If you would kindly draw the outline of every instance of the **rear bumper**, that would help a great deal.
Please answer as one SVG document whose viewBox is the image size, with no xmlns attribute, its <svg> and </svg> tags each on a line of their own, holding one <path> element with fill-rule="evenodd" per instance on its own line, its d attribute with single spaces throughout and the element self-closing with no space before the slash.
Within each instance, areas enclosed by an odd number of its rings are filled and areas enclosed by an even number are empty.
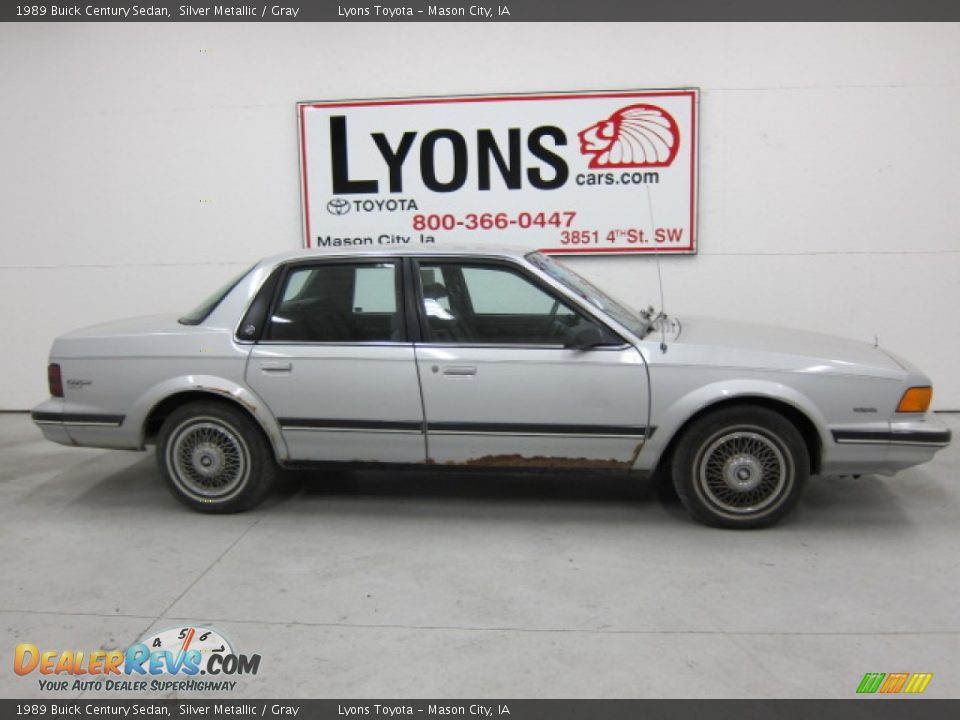
<svg viewBox="0 0 960 720">
<path fill-rule="evenodd" d="M 125 416 L 103 413 L 81 412 L 65 412 L 64 400 L 60 398 L 51 398 L 32 410 L 31 419 L 40 429 L 46 439 L 65 445 L 117 448 L 126 448 L 131 445 L 126 437 L 127 431 L 124 427 Z"/>
</svg>

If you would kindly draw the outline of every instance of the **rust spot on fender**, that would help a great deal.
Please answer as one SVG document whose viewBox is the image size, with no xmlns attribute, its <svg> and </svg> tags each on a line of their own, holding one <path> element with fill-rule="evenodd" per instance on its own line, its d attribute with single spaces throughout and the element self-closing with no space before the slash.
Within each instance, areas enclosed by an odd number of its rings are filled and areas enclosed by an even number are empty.
<svg viewBox="0 0 960 720">
<path fill-rule="evenodd" d="M 239 403 L 255 416 L 259 413 L 257 406 L 228 390 L 229 389 L 213 386 L 209 386 L 195 385 L 195 389 L 202 391 L 206 391 L 218 394 Z M 276 448 L 283 448 L 282 437 L 275 434 L 267 422 L 258 422 L 259 425 L 267 435 L 269 442 Z"/>
<path fill-rule="evenodd" d="M 239 403 L 249 410 L 251 413 L 256 414 L 258 410 L 254 404 L 246 400 L 227 389 L 213 386 L 201 386 L 197 385 L 195 389 L 202 391 L 209 391 L 229 398 Z"/>
</svg>

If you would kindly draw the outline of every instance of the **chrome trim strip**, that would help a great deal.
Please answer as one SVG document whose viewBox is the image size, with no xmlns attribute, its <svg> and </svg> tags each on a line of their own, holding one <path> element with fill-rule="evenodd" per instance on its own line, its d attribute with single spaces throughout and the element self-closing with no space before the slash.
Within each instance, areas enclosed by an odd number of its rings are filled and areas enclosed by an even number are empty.
<svg viewBox="0 0 960 720">
<path fill-rule="evenodd" d="M 444 349 L 448 348 L 485 349 L 535 350 L 575 350 L 574 348 L 568 348 L 561 344 L 545 344 L 519 343 L 515 344 L 507 343 L 467 343 L 445 342 L 420 342 L 415 344 L 416 348 L 424 348 L 429 349 L 433 348 Z M 609 351 L 624 351 L 634 347 L 629 344 L 625 343 L 618 345 L 601 345 L 592 348 L 588 351 L 576 350 L 577 352 Z"/>
<path fill-rule="evenodd" d="M 283 431 L 375 433 L 452 436 L 587 438 L 645 440 L 653 435 L 655 427 L 616 425 L 523 423 L 459 422 L 443 422 L 425 423 L 421 421 L 395 421 L 317 418 L 279 418 L 278 423 Z"/>
<path fill-rule="evenodd" d="M 101 427 L 120 427 L 122 423 L 118 422 L 105 422 L 83 421 L 64 421 L 62 424 L 66 426 L 78 426 Z"/>
<path fill-rule="evenodd" d="M 407 347 L 413 347 L 413 343 L 406 341 L 390 341 L 386 340 L 378 341 L 319 341 L 287 340 L 261 340 L 254 343 L 259 345 L 280 346 L 287 345 L 301 347 Z M 238 341 L 247 344 L 253 344 L 253 341 Z"/>
<path fill-rule="evenodd" d="M 893 439 L 888 443 L 892 445 L 907 446 L 940 447 L 946 447 L 949 445 L 949 441 L 934 442 L 930 441 L 900 440 Z"/>
<path fill-rule="evenodd" d="M 361 419 L 331 418 L 280 417 L 276 420 L 283 431 L 298 431 L 349 432 L 371 433 L 380 432 L 423 434 L 424 430 L 423 420 L 410 421 Z"/>
<path fill-rule="evenodd" d="M 634 440 L 646 438 L 646 434 L 642 432 L 627 434 L 583 433 L 541 432 L 519 431 L 468 431 L 446 430 L 429 430 L 430 435 L 456 436 L 460 435 L 518 437 L 541 437 L 564 438 L 585 438 L 630 439 Z"/>
<path fill-rule="evenodd" d="M 946 447 L 950 445 L 948 441 L 939 442 L 929 441 L 905 440 L 898 440 L 894 439 L 888 440 L 860 440 L 842 439 L 834 441 L 838 444 L 845 445 L 861 445 L 865 444 L 876 445 L 889 445 L 912 446 L 935 447 Z"/>
<path fill-rule="evenodd" d="M 840 444 L 864 444 L 905 445 L 929 447 L 945 447 L 949 445 L 953 434 L 948 430 L 924 430 L 902 431 L 880 430 L 837 430 L 833 429 L 831 433 L 835 443 Z"/>
<path fill-rule="evenodd" d="M 653 435 L 655 428 L 651 427 L 609 424 L 599 424 L 581 423 L 575 424 L 535 423 L 433 421 L 427 423 L 428 434 L 487 435 L 546 437 L 621 437 L 641 439 Z"/>
<path fill-rule="evenodd" d="M 62 426 L 85 427 L 120 427 L 122 423 L 110 422 L 81 422 L 40 420 L 33 423 L 40 426 Z"/>
<path fill-rule="evenodd" d="M 31 420 L 38 425 L 58 425 L 104 427 L 121 427 L 126 416 L 97 413 L 73 413 L 34 411 L 31 415 Z"/>
<path fill-rule="evenodd" d="M 282 431 L 324 432 L 355 433 L 374 433 L 422 435 L 424 434 L 422 430 L 392 429 L 378 428 L 354 428 L 319 426 L 281 426 Z"/>
</svg>

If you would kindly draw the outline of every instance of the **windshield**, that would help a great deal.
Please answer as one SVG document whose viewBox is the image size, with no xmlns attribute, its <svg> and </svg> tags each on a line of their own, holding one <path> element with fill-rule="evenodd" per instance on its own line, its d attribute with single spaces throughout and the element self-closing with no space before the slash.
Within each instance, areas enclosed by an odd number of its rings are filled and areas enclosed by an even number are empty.
<svg viewBox="0 0 960 720">
<path fill-rule="evenodd" d="M 178 322 L 184 325 L 198 325 L 205 320 L 223 299 L 255 266 L 245 270 L 241 273 L 233 278 L 205 300 L 201 304 L 179 319 Z"/>
<path fill-rule="evenodd" d="M 526 256 L 528 261 L 573 292 L 629 330 L 638 337 L 643 337 L 649 329 L 651 323 L 623 303 L 595 286 L 587 280 L 559 262 L 536 251 Z"/>
</svg>

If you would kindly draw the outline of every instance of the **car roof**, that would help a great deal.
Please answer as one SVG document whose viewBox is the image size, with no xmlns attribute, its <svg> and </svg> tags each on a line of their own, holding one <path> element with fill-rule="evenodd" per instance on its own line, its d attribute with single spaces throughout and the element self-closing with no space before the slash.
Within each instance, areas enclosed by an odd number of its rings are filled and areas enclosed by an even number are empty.
<svg viewBox="0 0 960 720">
<path fill-rule="evenodd" d="M 531 253 L 531 249 L 499 244 L 465 243 L 445 243 L 439 245 L 413 244 L 380 245 L 329 249 L 310 248 L 276 254 L 262 259 L 261 265 L 275 265 L 292 261 L 316 259 L 389 256 L 471 256 L 489 258 L 508 258 L 518 260 Z"/>
</svg>

